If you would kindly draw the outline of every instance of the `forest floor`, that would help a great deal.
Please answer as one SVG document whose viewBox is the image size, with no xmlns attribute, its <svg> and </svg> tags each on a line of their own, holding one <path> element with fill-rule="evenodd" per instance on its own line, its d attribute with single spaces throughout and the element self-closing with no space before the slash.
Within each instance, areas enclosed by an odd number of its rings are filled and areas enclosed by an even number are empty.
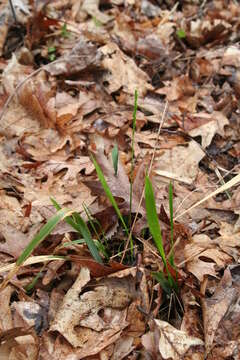
<svg viewBox="0 0 240 360">
<path fill-rule="evenodd" d="M 240 267 L 239 262 L 240 240 L 240 173 L 240 5 L 234 0 L 83 0 L 1 0 L 0 5 L 0 320 L 0 359 L 23 360 L 90 360 L 221 359 L 240 359 Z"/>
</svg>

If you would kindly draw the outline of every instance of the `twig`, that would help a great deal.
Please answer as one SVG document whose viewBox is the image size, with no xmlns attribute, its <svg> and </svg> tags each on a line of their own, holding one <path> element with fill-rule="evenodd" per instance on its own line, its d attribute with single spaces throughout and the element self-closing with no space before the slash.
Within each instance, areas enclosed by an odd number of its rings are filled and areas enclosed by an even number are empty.
<svg viewBox="0 0 240 360">
<path fill-rule="evenodd" d="M 9 2 L 11 10 L 14 20 L 15 23 L 18 24 L 18 22 L 16 14 L 13 3 L 12 4 L 12 0 L 9 0 Z"/>
<path fill-rule="evenodd" d="M 200 205 L 204 202 L 217 195 L 220 193 L 225 191 L 236 185 L 240 182 L 240 173 L 237 175 L 232 179 L 223 185 L 219 187 L 219 188 L 208 195 L 196 203 L 186 210 L 181 213 L 182 214 L 177 215 L 174 219 L 175 220 L 184 215 L 195 208 L 196 207 Z"/>
<path fill-rule="evenodd" d="M 0 274 L 9 271 L 8 275 L 7 276 L 4 281 L 0 284 L 0 291 L 4 289 L 13 276 L 16 275 L 17 272 L 20 267 L 24 266 L 31 265 L 39 263 L 42 263 L 50 261 L 63 260 L 64 258 L 63 256 L 43 255 L 39 256 L 34 256 L 30 257 L 22 264 L 20 266 L 16 265 L 16 262 L 0 267 Z"/>
</svg>

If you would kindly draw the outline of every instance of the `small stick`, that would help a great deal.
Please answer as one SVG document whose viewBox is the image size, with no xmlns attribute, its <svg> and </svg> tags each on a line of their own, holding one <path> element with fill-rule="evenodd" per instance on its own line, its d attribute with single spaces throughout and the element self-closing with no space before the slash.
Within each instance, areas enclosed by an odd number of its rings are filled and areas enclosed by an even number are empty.
<svg viewBox="0 0 240 360">
<path fill-rule="evenodd" d="M 9 2 L 11 10 L 14 20 L 15 24 L 19 23 L 18 22 L 16 14 L 13 3 L 12 4 L 12 0 L 9 0 Z"/>
</svg>

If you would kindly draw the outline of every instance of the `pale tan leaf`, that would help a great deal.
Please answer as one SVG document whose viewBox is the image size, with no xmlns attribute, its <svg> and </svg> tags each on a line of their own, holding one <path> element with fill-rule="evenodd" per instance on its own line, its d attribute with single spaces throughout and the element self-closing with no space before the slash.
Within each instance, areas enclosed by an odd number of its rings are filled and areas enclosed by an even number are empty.
<svg viewBox="0 0 240 360">
<path fill-rule="evenodd" d="M 137 67 L 137 66 L 133 60 L 123 53 L 115 43 L 110 42 L 106 45 L 100 48 L 99 51 L 104 55 L 102 62 L 103 67 L 107 72 L 103 77 L 103 81 L 107 82 L 106 91 L 110 94 L 116 91 L 123 87 L 123 91 L 129 94 L 134 94 L 135 90 L 137 89 L 140 96 L 145 95 L 147 91 L 153 89 L 149 82 L 150 80 L 147 74 Z"/>
<path fill-rule="evenodd" d="M 191 141 L 187 147 L 181 146 L 177 146 L 172 149 L 168 149 L 164 151 L 163 155 L 155 158 L 154 172 L 158 175 L 189 184 L 192 184 L 196 177 L 198 172 L 198 164 L 205 155 L 199 146 L 195 141 Z"/>
<path fill-rule="evenodd" d="M 212 192 L 196 203 L 192 206 L 175 217 L 175 219 L 176 219 L 182 216 L 188 212 L 192 210 L 206 201 L 217 195 L 222 192 L 226 191 L 232 187 L 236 185 L 240 182 L 240 174 L 236 175 L 236 176 L 226 183 L 218 188 L 218 189 Z"/>
<path fill-rule="evenodd" d="M 155 322 L 161 334 L 159 345 L 159 349 L 160 353 L 164 359 L 172 358 L 176 360 L 180 360 L 189 350 L 191 348 L 202 346 L 203 348 L 204 343 L 201 339 L 189 336 L 186 332 L 178 330 L 168 323 L 160 320 L 154 319 Z"/>
<path fill-rule="evenodd" d="M 212 114 L 202 113 L 195 114 L 197 118 L 201 117 L 209 120 L 210 121 L 200 126 L 193 129 L 188 132 L 191 137 L 194 137 L 201 136 L 202 140 L 202 144 L 203 148 L 205 148 L 210 145 L 213 138 L 216 133 L 221 134 L 219 135 L 224 135 L 224 127 L 229 124 L 229 122 L 227 118 L 221 113 L 216 111 L 215 110 Z M 194 116 L 193 114 L 193 118 L 194 120 Z"/>
</svg>

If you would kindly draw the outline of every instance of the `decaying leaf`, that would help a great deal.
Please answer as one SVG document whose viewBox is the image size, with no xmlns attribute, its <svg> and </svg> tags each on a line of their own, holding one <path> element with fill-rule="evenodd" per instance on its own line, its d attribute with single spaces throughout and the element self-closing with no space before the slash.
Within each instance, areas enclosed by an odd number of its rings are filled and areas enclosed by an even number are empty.
<svg viewBox="0 0 240 360">
<path fill-rule="evenodd" d="M 172 149 L 165 150 L 162 156 L 156 158 L 154 168 L 155 173 L 158 175 L 189 184 L 193 182 L 197 175 L 198 171 L 198 164 L 205 155 L 197 143 L 191 140 L 187 146 L 179 146 Z"/>
<path fill-rule="evenodd" d="M 149 83 L 149 79 L 146 73 L 145 73 L 137 67 L 134 61 L 126 56 L 119 48 L 115 43 L 110 43 L 99 49 L 104 56 L 102 62 L 103 67 L 106 71 L 106 73 L 103 77 L 103 80 L 106 84 L 105 88 L 108 93 L 112 93 L 117 91 L 123 88 L 123 91 L 129 94 L 133 94 L 137 88 L 139 95 L 145 95 L 147 91 L 152 89 L 152 87 Z"/>
<path fill-rule="evenodd" d="M 100 11 L 99 10 L 99 0 L 83 0 L 82 6 L 82 10 L 87 12 L 90 15 L 94 17 L 99 21 L 104 24 L 108 22 L 112 19 L 112 17 L 107 15 L 108 14 L 103 13 Z"/>
<path fill-rule="evenodd" d="M 10 17 L 10 12 L 6 2 L 2 2 L 0 6 L 1 17 L 0 22 L 0 56 L 2 56 L 4 44 L 5 42 L 8 30 L 8 24 Z"/>
<path fill-rule="evenodd" d="M 234 266 L 226 269 L 220 282 L 217 286 L 213 295 L 208 298 L 202 299 L 203 313 L 205 337 L 206 349 L 207 354 L 211 351 L 214 356 L 219 359 L 224 359 L 233 355 L 238 348 L 239 337 L 237 328 L 239 319 L 239 266 Z"/>
<path fill-rule="evenodd" d="M 187 267 L 188 271 L 192 273 L 200 282 L 203 281 L 205 275 L 217 276 L 216 265 L 220 268 L 224 267 L 227 264 L 231 262 L 231 257 L 224 252 L 219 249 L 217 245 L 218 241 L 217 240 L 213 242 L 211 240 L 207 235 L 203 234 L 193 236 L 193 243 L 185 245 L 184 253 L 185 259 L 189 261 L 187 261 Z"/>
<path fill-rule="evenodd" d="M 199 113 L 193 116 L 193 122 L 195 117 L 196 117 L 198 123 L 199 122 L 199 118 L 208 119 L 210 120 L 204 124 L 189 131 L 189 135 L 193 137 L 201 136 L 202 140 L 202 144 L 203 148 L 205 148 L 210 145 L 213 138 L 216 133 L 223 135 L 224 133 L 224 126 L 228 125 L 229 123 L 228 119 L 221 113 L 219 112 L 214 112 L 211 114 L 203 114 Z"/>
<path fill-rule="evenodd" d="M 96 354 L 107 346 L 116 341 L 120 336 L 122 332 L 129 324 L 133 325 L 136 318 L 130 320 L 126 310 L 130 304 L 136 297 L 136 291 L 134 288 L 134 278 L 125 271 L 112 275 L 108 278 L 101 280 L 88 289 L 87 285 L 90 280 L 90 274 L 88 269 L 83 267 L 77 279 L 72 287 L 65 296 L 56 316 L 51 325 L 50 330 L 60 332 L 76 349 L 79 359 L 87 356 Z M 81 296 L 82 287 L 86 287 L 85 291 Z M 141 331 L 143 331 L 142 324 Z"/>
<path fill-rule="evenodd" d="M 163 359 L 174 359 L 179 360 L 186 356 L 190 359 L 204 360 L 204 342 L 199 338 L 189 336 L 185 331 L 178 330 L 168 323 L 160 320 L 154 319 L 153 331 L 148 333 L 142 337 L 142 341 L 145 348 L 152 354 L 156 354 L 156 350 L 155 346 L 157 345 L 159 354 Z M 157 337 L 158 338 L 157 343 L 156 342 Z"/>
<path fill-rule="evenodd" d="M 151 0 L 56 0 L 52 1 L 2 0 L 0 6 L 0 169 L 0 262 L 3 269 L 1 282 L 5 280 L 19 255 L 55 211 L 50 198 L 54 197 L 60 205 L 79 212 L 88 226 L 93 240 L 104 258 L 104 265 L 95 261 L 80 235 L 65 222 L 60 223 L 34 251 L 36 256 L 20 267 L 8 286 L 0 292 L 0 360 L 76 360 L 80 359 L 103 360 L 169 359 L 194 360 L 239 360 L 239 266 L 240 244 L 239 227 L 240 201 L 238 179 L 240 150 L 239 141 L 240 57 L 239 39 L 240 8 L 236 0 L 195 1 Z M 144 204 L 138 209 L 144 186 L 145 177 L 153 155 L 154 159 L 151 171 L 165 251 L 169 256 L 173 232 L 175 266 L 178 271 L 179 291 L 170 295 L 153 279 L 152 272 L 161 270 L 161 259 L 149 236 Z M 132 243 L 125 251 L 127 236 L 102 188 L 90 158 L 90 153 L 94 154 L 130 231 L 134 222 L 134 213 L 139 212 L 132 234 Z M 173 187 L 174 230 L 170 232 L 168 187 L 171 180 Z M 134 96 L 137 89 L 138 95 L 135 132 L 133 125 Z M 113 147 L 118 153 L 118 172 L 110 159 Z M 228 191 L 221 193 L 220 181 L 228 182 L 235 179 Z M 130 210 L 130 181 L 133 177 L 131 215 Z M 124 251 L 123 263 L 118 262 Z M 36 259 L 45 263 L 33 263 Z"/>
</svg>

